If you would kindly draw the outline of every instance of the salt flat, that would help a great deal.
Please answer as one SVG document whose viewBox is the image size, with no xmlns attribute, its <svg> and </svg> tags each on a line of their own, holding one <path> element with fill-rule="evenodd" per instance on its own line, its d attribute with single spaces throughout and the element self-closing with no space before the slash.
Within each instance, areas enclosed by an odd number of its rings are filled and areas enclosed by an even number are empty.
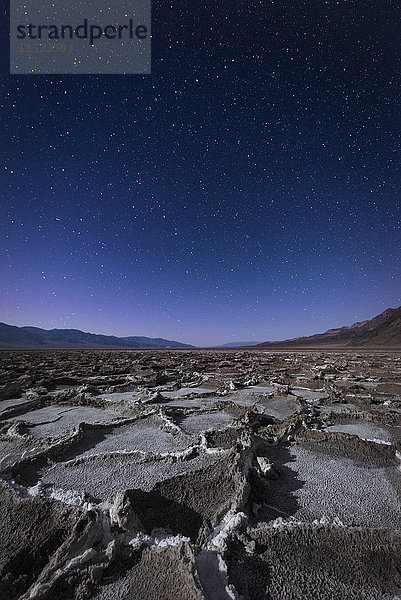
<svg viewBox="0 0 401 600">
<path fill-rule="evenodd" d="M 0 596 L 12 600 L 63 600 L 200 599 L 342 600 L 360 597 L 369 600 L 395 600 L 401 593 L 399 570 L 395 563 L 401 547 L 401 383 L 398 353 L 298 351 L 100 351 L 2 352 L 0 358 L 0 508 L 4 527 L 0 544 Z M 27 574 L 25 557 L 31 566 Z"/>
</svg>

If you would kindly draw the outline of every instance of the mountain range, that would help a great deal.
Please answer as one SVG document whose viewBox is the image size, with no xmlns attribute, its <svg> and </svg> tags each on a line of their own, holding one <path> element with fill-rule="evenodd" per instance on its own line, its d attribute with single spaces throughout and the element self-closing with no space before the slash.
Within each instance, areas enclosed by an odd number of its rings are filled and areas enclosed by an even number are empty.
<svg viewBox="0 0 401 600">
<path fill-rule="evenodd" d="M 229 342 L 218 347 L 224 348 L 237 347 L 247 347 L 259 345 L 262 343 L 260 342 Z"/>
<path fill-rule="evenodd" d="M 372 319 L 334 329 L 330 329 L 323 333 L 277 341 L 267 341 L 262 343 L 248 342 L 232 342 L 225 344 L 220 348 L 242 347 L 267 348 L 275 349 L 284 348 L 299 348 L 374 347 L 401 347 L 401 307 L 389 308 Z M 0 323 L 0 349 L 13 348 L 140 348 L 194 348 L 194 346 L 160 338 L 152 338 L 137 336 L 120 337 L 87 333 L 76 329 L 59 329 L 45 330 L 40 328 L 27 326 L 23 327 L 12 326 L 4 323 Z"/>
<path fill-rule="evenodd" d="M 352 326 L 344 326 L 340 328 L 327 330 L 325 333 L 317 334 L 305 337 L 300 337 L 279 341 L 261 343 L 258 347 L 280 348 L 329 347 L 401 347 L 401 307 L 396 308 L 389 308 L 372 319 L 354 323 Z"/>
<path fill-rule="evenodd" d="M 192 346 L 175 341 L 166 340 L 161 338 L 152 338 L 136 336 L 124 337 L 120 337 L 87 333 L 74 329 L 58 329 L 46 330 L 35 327 L 18 327 L 0 323 L 0 348 L 112 348 L 192 348 Z"/>
</svg>

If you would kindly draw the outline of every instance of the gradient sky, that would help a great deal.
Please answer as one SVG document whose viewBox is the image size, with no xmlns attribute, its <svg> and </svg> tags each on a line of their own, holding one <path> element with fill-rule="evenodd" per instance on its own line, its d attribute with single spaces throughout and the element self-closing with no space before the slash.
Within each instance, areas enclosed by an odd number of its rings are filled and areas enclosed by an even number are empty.
<svg viewBox="0 0 401 600">
<path fill-rule="evenodd" d="M 7 38 L 2 37 L 1 118 L 1 179 L 2 199 L 0 320 L 15 325 L 82 329 L 96 333 L 163 337 L 199 345 L 255 340 L 262 341 L 306 335 L 372 317 L 388 307 L 401 305 L 400 266 L 400 109 L 399 4 L 392 0 L 216 2 L 199 3 L 179 0 L 173 3 L 153 2 L 152 76 L 9 76 Z"/>
</svg>

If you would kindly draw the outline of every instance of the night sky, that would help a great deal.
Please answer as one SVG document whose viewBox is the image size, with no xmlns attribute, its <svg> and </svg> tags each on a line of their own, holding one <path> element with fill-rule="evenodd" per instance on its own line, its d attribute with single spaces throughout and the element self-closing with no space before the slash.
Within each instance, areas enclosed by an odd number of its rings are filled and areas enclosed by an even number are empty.
<svg viewBox="0 0 401 600">
<path fill-rule="evenodd" d="M 262 341 L 310 334 L 375 316 L 387 307 L 401 305 L 399 169 L 400 116 L 399 5 L 393 0 L 327 1 L 194 2 L 178 0 L 172 3 L 153 1 L 152 75 L 115 75 L 17 76 L 8 74 L 8 38 L 2 38 L 1 117 L 1 179 L 2 199 L 0 320 L 13 325 L 83 329 L 94 333 L 163 337 L 203 346 L 252 339 Z"/>
</svg>

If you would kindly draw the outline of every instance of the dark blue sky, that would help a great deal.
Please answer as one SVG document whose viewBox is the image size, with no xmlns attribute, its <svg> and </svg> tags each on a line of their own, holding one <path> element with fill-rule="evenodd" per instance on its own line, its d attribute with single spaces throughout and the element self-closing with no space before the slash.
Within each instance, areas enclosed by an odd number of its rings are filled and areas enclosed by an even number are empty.
<svg viewBox="0 0 401 600">
<path fill-rule="evenodd" d="M 256 2 L 153 3 L 152 76 L 7 76 L 7 50 L 3 48 L 0 106 L 2 125 L 2 167 L 1 320 L 11 324 L 77 328 L 105 334 L 160 336 L 196 344 L 213 344 L 241 340 L 278 339 L 316 332 L 371 317 L 390 306 L 401 305 L 400 266 L 400 112 L 399 9 L 397 1 L 314 1 L 305 3 L 277 0 Z"/>
</svg>

